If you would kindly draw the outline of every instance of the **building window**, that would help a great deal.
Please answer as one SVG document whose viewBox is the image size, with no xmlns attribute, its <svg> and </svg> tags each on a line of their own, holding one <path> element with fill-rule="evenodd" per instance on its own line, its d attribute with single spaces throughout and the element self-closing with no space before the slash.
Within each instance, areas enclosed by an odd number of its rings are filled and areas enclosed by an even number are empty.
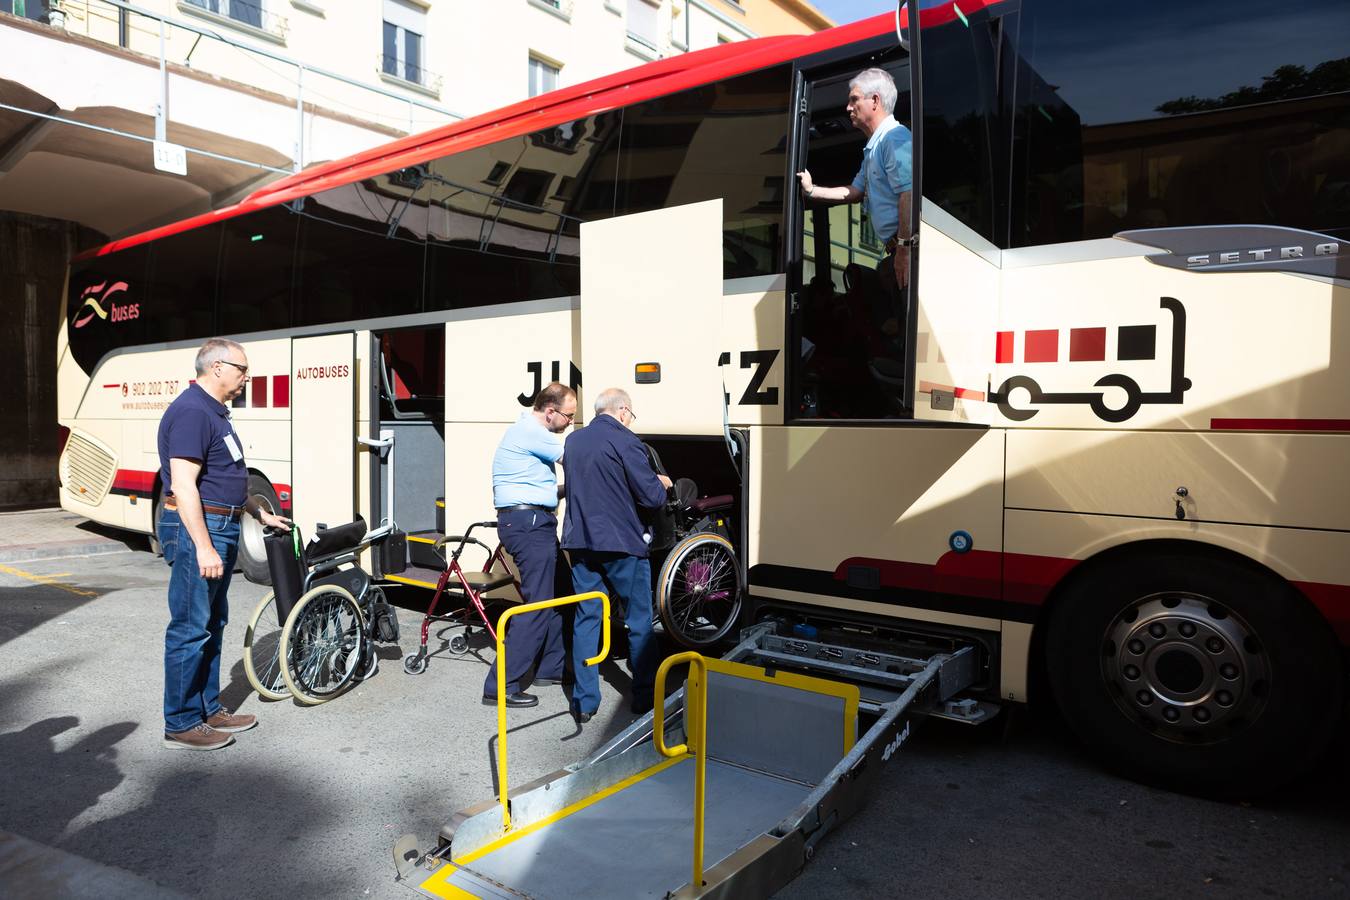
<svg viewBox="0 0 1350 900">
<path fill-rule="evenodd" d="M 262 28 L 264 15 L 262 0 L 187 0 L 188 4 L 216 14 L 225 16 L 238 22 L 258 28 Z"/>
<path fill-rule="evenodd" d="M 8 13 L 16 16 L 28 18 L 39 22 L 48 23 L 49 0 L 0 0 L 0 12 Z"/>
<path fill-rule="evenodd" d="M 530 56 L 528 63 L 528 96 L 533 97 L 555 90 L 558 86 L 558 79 L 560 68 L 536 57 Z"/>
<path fill-rule="evenodd" d="M 382 71 L 386 74 L 416 84 L 426 86 L 428 82 L 428 74 L 422 66 L 424 51 L 423 42 L 426 29 L 426 15 L 423 9 L 405 0 L 384 0 Z"/>
<path fill-rule="evenodd" d="M 654 5 L 648 0 L 627 0 L 627 30 L 629 38 L 654 50 L 659 49 L 659 5 Z"/>
</svg>

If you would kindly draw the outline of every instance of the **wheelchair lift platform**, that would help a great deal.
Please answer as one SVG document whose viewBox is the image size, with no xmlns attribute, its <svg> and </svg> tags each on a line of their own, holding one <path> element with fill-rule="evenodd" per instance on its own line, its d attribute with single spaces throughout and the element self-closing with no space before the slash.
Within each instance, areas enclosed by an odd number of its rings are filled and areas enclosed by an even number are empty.
<svg viewBox="0 0 1350 900">
<path fill-rule="evenodd" d="M 934 715 L 974 722 L 988 716 L 990 707 L 951 699 L 974 682 L 979 671 L 973 646 L 909 655 L 886 654 L 779 635 L 775 623 L 763 623 L 743 632 L 741 643 L 721 660 L 680 653 L 663 664 L 656 694 L 660 703 L 665 675 L 672 664 L 690 663 L 686 685 L 587 759 L 511 792 L 506 811 L 495 799 L 461 811 L 441 829 L 436 848 L 419 856 L 406 836 L 394 850 L 400 881 L 431 897 L 551 898 L 666 897 L 765 897 L 788 882 L 812 856 L 820 839 L 865 804 L 871 786 L 908 738 L 916 718 Z"/>
</svg>

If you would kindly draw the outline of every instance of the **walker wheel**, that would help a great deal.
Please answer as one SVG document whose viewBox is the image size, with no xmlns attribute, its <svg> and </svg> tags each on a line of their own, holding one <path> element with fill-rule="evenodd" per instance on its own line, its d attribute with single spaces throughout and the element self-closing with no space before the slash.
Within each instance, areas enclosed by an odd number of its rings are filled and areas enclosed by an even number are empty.
<svg viewBox="0 0 1350 900">
<path fill-rule="evenodd" d="M 462 654 L 468 651 L 468 643 L 466 638 L 462 635 L 456 635 L 451 638 L 449 644 L 449 648 L 452 653 Z"/>
<path fill-rule="evenodd" d="M 419 653 L 410 655 L 404 658 L 403 665 L 405 672 L 415 675 L 423 673 L 427 667 L 427 658 Z"/>
</svg>

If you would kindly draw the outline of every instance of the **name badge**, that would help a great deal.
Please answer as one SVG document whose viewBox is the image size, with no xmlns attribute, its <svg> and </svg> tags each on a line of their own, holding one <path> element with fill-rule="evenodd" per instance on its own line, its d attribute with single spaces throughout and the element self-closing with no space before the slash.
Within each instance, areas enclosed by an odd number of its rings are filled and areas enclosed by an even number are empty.
<svg viewBox="0 0 1350 900">
<path fill-rule="evenodd" d="M 233 461 L 238 462 L 243 459 L 243 455 L 234 434 L 226 434 L 223 439 L 226 446 L 231 456 Z"/>
</svg>

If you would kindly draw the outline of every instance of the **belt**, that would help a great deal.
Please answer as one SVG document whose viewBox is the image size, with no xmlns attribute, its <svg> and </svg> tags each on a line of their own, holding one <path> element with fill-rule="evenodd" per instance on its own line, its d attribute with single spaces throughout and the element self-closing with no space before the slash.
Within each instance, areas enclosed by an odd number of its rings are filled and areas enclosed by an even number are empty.
<svg viewBox="0 0 1350 900">
<path fill-rule="evenodd" d="M 532 511 L 545 512 L 551 514 L 556 513 L 556 507 L 549 507 L 540 505 L 526 504 L 517 504 L 512 506 L 500 507 L 496 510 L 499 514 L 506 511 Z"/>
<path fill-rule="evenodd" d="M 204 501 L 200 503 L 203 513 L 208 513 L 228 516 L 234 520 L 239 520 L 244 512 L 244 506 L 232 506 L 215 504 Z M 167 498 L 164 505 L 164 509 L 174 511 L 178 509 L 176 502 L 173 498 Z"/>
</svg>

